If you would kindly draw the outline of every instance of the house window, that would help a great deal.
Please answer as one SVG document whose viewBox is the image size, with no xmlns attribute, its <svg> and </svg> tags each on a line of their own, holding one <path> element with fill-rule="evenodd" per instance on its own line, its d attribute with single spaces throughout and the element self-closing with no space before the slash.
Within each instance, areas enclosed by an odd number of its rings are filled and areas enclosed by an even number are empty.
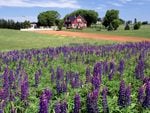
<svg viewBox="0 0 150 113">
<path fill-rule="evenodd" d="M 77 22 L 82 22 L 82 20 L 81 19 L 77 19 Z"/>
</svg>

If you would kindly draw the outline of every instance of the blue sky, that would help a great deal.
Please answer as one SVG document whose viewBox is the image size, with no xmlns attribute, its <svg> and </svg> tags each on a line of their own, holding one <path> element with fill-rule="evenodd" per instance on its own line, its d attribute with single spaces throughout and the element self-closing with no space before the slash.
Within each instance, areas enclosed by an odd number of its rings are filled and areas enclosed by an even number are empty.
<svg viewBox="0 0 150 113">
<path fill-rule="evenodd" d="M 91 9 L 96 11 L 99 13 L 99 17 L 104 17 L 105 14 L 108 9 L 116 9 L 120 10 L 120 18 L 122 18 L 125 20 L 134 20 L 134 18 L 138 18 L 136 19 L 140 21 L 146 21 L 144 20 L 150 21 L 150 0 L 0 0 L 0 18 L 11 19 L 13 19 L 17 21 L 25 21 L 23 20 L 37 21 L 37 15 L 41 12 L 49 10 L 57 10 L 61 15 L 61 17 L 77 9 L 81 9 L 79 8 L 86 9 Z"/>
</svg>

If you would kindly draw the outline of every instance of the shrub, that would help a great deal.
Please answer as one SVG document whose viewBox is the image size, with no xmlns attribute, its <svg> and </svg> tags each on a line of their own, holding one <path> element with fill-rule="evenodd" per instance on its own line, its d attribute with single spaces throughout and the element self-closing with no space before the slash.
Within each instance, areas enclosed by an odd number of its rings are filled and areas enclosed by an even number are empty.
<svg viewBox="0 0 150 113">
<path fill-rule="evenodd" d="M 134 30 L 136 30 L 140 29 L 141 25 L 141 23 L 139 22 L 137 23 L 135 23 L 134 26 Z"/>
<path fill-rule="evenodd" d="M 126 25 L 124 29 L 125 30 L 130 30 L 130 27 L 128 23 L 126 23 Z"/>
<path fill-rule="evenodd" d="M 148 21 L 144 21 L 143 20 L 142 25 L 148 25 Z"/>
<path fill-rule="evenodd" d="M 58 26 L 58 30 L 62 30 L 63 24 L 63 20 L 59 19 L 56 20 L 56 25 Z"/>
</svg>

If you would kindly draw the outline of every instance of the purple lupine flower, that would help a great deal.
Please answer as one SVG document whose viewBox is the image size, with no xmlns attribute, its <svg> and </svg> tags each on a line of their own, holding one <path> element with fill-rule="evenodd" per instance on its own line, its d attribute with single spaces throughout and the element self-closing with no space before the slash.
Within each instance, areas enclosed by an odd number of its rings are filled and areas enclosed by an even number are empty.
<svg viewBox="0 0 150 113">
<path fill-rule="evenodd" d="M 137 79 L 143 79 L 144 77 L 144 62 L 145 61 L 142 60 L 138 61 L 138 63 L 135 69 L 135 75 Z"/>
<path fill-rule="evenodd" d="M 4 90 L 2 89 L 0 89 L 0 100 L 4 100 Z"/>
<path fill-rule="evenodd" d="M 122 74 L 123 76 L 123 73 L 125 65 L 124 60 L 120 60 L 118 70 L 121 76 Z"/>
<path fill-rule="evenodd" d="M 145 90 L 143 86 L 139 88 L 138 93 L 138 101 L 141 105 L 143 103 L 144 99 L 144 90 Z"/>
<path fill-rule="evenodd" d="M 109 76 L 108 76 L 110 81 L 111 80 L 112 80 L 113 77 L 115 72 L 115 66 L 114 62 L 110 62 L 110 63 Z"/>
<path fill-rule="evenodd" d="M 91 82 L 91 81 L 90 68 L 88 66 L 86 69 L 86 83 Z"/>
<path fill-rule="evenodd" d="M 78 73 L 74 73 L 71 79 L 71 84 L 72 88 L 77 88 L 81 86 L 80 79 L 79 78 L 79 74 Z"/>
<path fill-rule="evenodd" d="M 61 107 L 60 103 L 56 103 L 55 106 L 54 111 L 55 109 L 55 113 L 61 113 Z"/>
<path fill-rule="evenodd" d="M 4 77 L 3 80 L 4 78 L 3 85 L 4 95 L 4 99 L 8 99 L 7 98 L 9 95 L 9 80 L 8 75 L 9 71 L 8 68 L 5 68 L 5 70 L 3 76 Z"/>
<path fill-rule="evenodd" d="M 99 89 L 100 88 L 100 84 L 101 84 L 100 80 L 97 76 L 93 76 L 92 80 L 92 84 L 94 88 L 95 89 Z"/>
<path fill-rule="evenodd" d="M 67 103 L 65 102 L 58 102 L 60 103 L 56 103 L 55 108 L 55 113 L 67 113 Z"/>
<path fill-rule="evenodd" d="M 55 77 L 55 72 L 53 68 L 52 67 L 50 71 L 51 75 L 51 79 L 50 77 L 52 83 L 53 81 L 54 83 Z"/>
<path fill-rule="evenodd" d="M 26 100 L 29 94 L 29 88 L 28 77 L 29 76 L 25 75 L 24 79 L 21 84 L 21 100 L 24 100 L 22 101 Z"/>
<path fill-rule="evenodd" d="M 146 95 L 142 106 L 148 108 L 150 108 L 150 82 L 147 82 L 146 87 L 145 93 Z"/>
<path fill-rule="evenodd" d="M 93 92 L 88 94 L 87 99 L 86 105 L 87 103 L 86 108 L 87 106 L 87 112 L 90 113 L 99 113 L 98 104 L 97 105 L 98 101 L 98 94 L 99 94 L 98 90 L 94 90 Z"/>
<path fill-rule="evenodd" d="M 49 89 L 45 89 L 43 92 L 43 94 L 45 94 L 47 98 L 48 102 L 49 104 L 49 102 L 52 97 L 52 93 Z"/>
<path fill-rule="evenodd" d="M 146 82 L 150 82 L 150 77 L 144 77 L 143 80 L 143 84 L 148 83 Z"/>
<path fill-rule="evenodd" d="M 126 88 L 125 97 L 126 95 L 126 100 L 125 104 L 128 105 L 130 105 L 131 101 L 131 86 L 130 85 Z"/>
<path fill-rule="evenodd" d="M 9 84 L 11 88 L 14 81 L 15 80 L 14 75 L 12 70 L 10 70 L 9 74 L 10 72 L 9 79 Z"/>
<path fill-rule="evenodd" d="M 56 77 L 57 82 L 58 80 L 62 80 L 64 77 L 64 73 L 63 68 L 62 70 L 59 66 L 58 68 L 57 66 Z"/>
<path fill-rule="evenodd" d="M 103 74 L 104 74 L 108 73 L 109 69 L 107 61 L 106 60 L 103 64 Z"/>
<path fill-rule="evenodd" d="M 61 105 L 61 113 L 67 113 L 67 103 L 66 102 L 62 102 Z"/>
<path fill-rule="evenodd" d="M 64 93 L 62 92 L 67 92 L 67 85 L 64 80 L 62 83 L 60 81 L 56 81 L 56 88 L 57 94 Z"/>
<path fill-rule="evenodd" d="M 94 67 L 93 72 L 93 76 L 98 76 L 98 72 L 99 74 L 98 69 L 97 63 Z"/>
<path fill-rule="evenodd" d="M 60 90 L 62 90 L 61 86 L 60 81 L 56 81 L 56 88 L 57 94 L 59 94 L 63 91 Z"/>
<path fill-rule="evenodd" d="M 112 60 L 112 62 L 110 62 L 110 69 L 109 67 L 110 71 L 112 70 L 115 71 L 115 64 Z"/>
<path fill-rule="evenodd" d="M 118 101 L 118 105 L 124 107 L 125 107 L 125 100 L 126 98 L 125 93 L 126 89 L 124 80 L 123 79 L 120 83 L 120 88 L 118 93 L 119 93 Z"/>
<path fill-rule="evenodd" d="M 48 102 L 46 94 L 42 94 L 40 97 L 40 104 L 39 113 L 48 113 Z"/>
<path fill-rule="evenodd" d="M 80 113 L 81 105 L 80 97 L 77 93 L 74 98 L 74 106 L 73 113 Z"/>
<path fill-rule="evenodd" d="M 48 108 L 50 100 L 52 97 L 52 93 L 49 89 L 45 89 L 42 93 L 40 97 L 40 102 L 39 109 L 39 113 L 48 113 Z"/>
<path fill-rule="evenodd" d="M 64 80 L 61 85 L 62 87 L 62 92 L 67 92 L 67 85 Z"/>
<path fill-rule="evenodd" d="M 95 64 L 93 71 L 93 76 L 98 76 L 101 82 L 102 72 L 102 64 L 100 63 L 96 63 L 98 64 Z"/>
<path fill-rule="evenodd" d="M 4 110 L 0 109 L 0 113 L 3 113 L 3 111 Z"/>
<path fill-rule="evenodd" d="M 109 113 L 109 108 L 107 102 L 107 95 L 108 89 L 107 88 L 103 88 L 102 93 L 102 99 L 103 111 L 105 113 Z"/>
</svg>

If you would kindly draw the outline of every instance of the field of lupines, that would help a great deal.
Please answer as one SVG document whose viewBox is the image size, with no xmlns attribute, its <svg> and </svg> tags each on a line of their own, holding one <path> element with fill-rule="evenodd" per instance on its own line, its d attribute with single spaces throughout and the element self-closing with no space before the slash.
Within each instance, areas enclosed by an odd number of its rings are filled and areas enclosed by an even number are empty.
<svg viewBox="0 0 150 113">
<path fill-rule="evenodd" d="M 18 51 L 16 50 L 8 52 L 1 52 L 0 55 L 0 113 L 149 113 L 150 109 L 150 42 L 141 42 L 137 43 L 129 43 L 98 46 L 90 45 L 84 45 L 68 46 L 53 48 L 38 49 L 34 49 Z"/>
</svg>

